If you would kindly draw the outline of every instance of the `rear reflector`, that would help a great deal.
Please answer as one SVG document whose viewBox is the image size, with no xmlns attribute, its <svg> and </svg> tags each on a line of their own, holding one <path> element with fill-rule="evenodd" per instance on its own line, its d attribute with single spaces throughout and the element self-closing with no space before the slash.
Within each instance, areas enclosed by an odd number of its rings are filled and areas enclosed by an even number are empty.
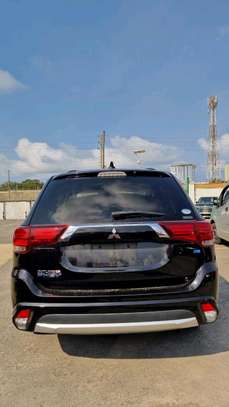
<svg viewBox="0 0 229 407">
<path fill-rule="evenodd" d="M 201 304 L 201 310 L 204 314 L 207 321 L 208 322 L 214 322 L 216 320 L 217 316 L 217 312 L 215 306 L 211 303 L 205 303 Z"/>
<path fill-rule="evenodd" d="M 204 312 L 214 311 L 215 309 L 215 307 L 210 303 L 203 303 L 205 304 L 201 304 L 201 310 Z"/>
<path fill-rule="evenodd" d="M 18 312 L 14 318 L 14 322 L 17 328 L 21 330 L 26 330 L 29 322 L 32 315 L 32 313 L 30 309 L 23 309 Z"/>
<path fill-rule="evenodd" d="M 51 245 L 57 243 L 57 242 L 64 231 L 67 229 L 68 225 L 59 225 L 47 226 L 44 225 L 40 226 L 30 226 L 20 227 L 15 230 L 13 238 L 14 253 L 27 253 L 30 249 L 34 247 Z"/>
<path fill-rule="evenodd" d="M 214 244 L 212 227 L 210 223 L 206 221 L 195 221 L 185 222 L 181 221 L 177 222 L 171 221 L 166 222 L 160 222 L 160 225 L 167 231 L 170 236 L 171 240 L 182 240 L 189 241 L 200 244 L 202 246 L 210 246 Z"/>
</svg>

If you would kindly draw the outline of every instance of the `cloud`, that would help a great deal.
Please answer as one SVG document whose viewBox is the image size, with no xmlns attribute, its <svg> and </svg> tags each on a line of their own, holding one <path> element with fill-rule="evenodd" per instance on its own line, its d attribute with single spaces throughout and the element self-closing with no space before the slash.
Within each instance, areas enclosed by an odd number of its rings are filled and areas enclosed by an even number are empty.
<svg viewBox="0 0 229 407">
<path fill-rule="evenodd" d="M 139 150 L 145 150 L 145 152 L 142 156 L 142 161 L 148 165 L 153 166 L 163 165 L 167 166 L 171 164 L 174 160 L 178 159 L 179 151 L 177 147 L 170 146 L 157 143 L 149 141 L 141 137 L 133 136 L 128 138 L 117 136 L 111 139 L 111 147 L 108 151 L 108 156 L 120 165 L 130 164 L 131 165 L 136 165 L 136 158 L 134 155 L 134 151 Z"/>
<path fill-rule="evenodd" d="M 0 158 L 0 169 L 2 175 L 6 174 L 9 168 L 14 175 L 21 176 L 42 176 L 60 172 L 72 169 L 77 169 L 98 168 L 99 156 L 97 149 L 84 150 L 71 145 L 61 144 L 57 149 L 44 142 L 33 142 L 26 138 L 20 138 L 15 149 L 17 157 L 13 160 L 8 159 L 4 154 Z M 152 142 L 140 137 L 123 137 L 118 136 L 110 138 L 110 144 L 106 149 L 106 163 L 108 164 L 112 159 L 117 167 L 124 167 L 137 166 L 134 150 L 139 149 L 144 149 L 147 151 L 143 154 L 142 161 L 144 166 L 153 167 L 159 167 L 168 168 L 169 165 L 180 158 L 181 153 L 178 148 L 171 146 Z"/>
<path fill-rule="evenodd" d="M 199 146 L 206 152 L 207 150 L 208 152 L 208 140 L 204 138 L 199 138 L 198 141 Z"/>
<path fill-rule="evenodd" d="M 23 90 L 26 89 L 26 86 L 17 80 L 16 79 L 14 76 L 7 71 L 3 70 L 0 69 L 0 94 L 12 93 L 19 90 Z"/>
<path fill-rule="evenodd" d="M 227 133 L 224 134 L 218 138 L 217 145 L 219 152 L 220 156 L 228 161 L 229 151 L 229 134 Z M 208 140 L 204 138 L 200 138 L 198 141 L 198 143 L 200 146 L 204 151 L 208 151 Z"/>
<path fill-rule="evenodd" d="M 217 145 L 217 147 L 219 155 L 219 166 L 220 170 L 223 170 L 224 166 L 229 163 L 229 134 L 227 133 L 224 134 L 218 138 Z M 208 140 L 203 138 L 198 139 L 198 143 L 202 149 L 206 152 L 208 151 Z"/>
<path fill-rule="evenodd" d="M 10 169 L 12 165 L 12 161 L 5 156 L 4 154 L 0 154 L 0 173 L 2 176 L 6 176 L 7 174 L 8 169 Z"/>
<path fill-rule="evenodd" d="M 96 150 L 91 150 L 87 151 L 78 149 L 73 146 L 61 144 L 59 148 L 54 148 L 44 142 L 32 142 L 25 138 L 21 138 L 18 142 L 17 146 L 15 150 L 19 159 L 17 160 L 12 160 L 13 171 L 22 174 L 30 173 L 33 174 L 37 173 L 42 174 L 49 174 L 76 168 L 86 168 L 95 165 L 96 161 Z"/>
<path fill-rule="evenodd" d="M 219 140 L 219 148 L 221 153 L 223 157 L 229 161 L 229 134 L 227 133 L 226 133 L 222 135 Z"/>
</svg>

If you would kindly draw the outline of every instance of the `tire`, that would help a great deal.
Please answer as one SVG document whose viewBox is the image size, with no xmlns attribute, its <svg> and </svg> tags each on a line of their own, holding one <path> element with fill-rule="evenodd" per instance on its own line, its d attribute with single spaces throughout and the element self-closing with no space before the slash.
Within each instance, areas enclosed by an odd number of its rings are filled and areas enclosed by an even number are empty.
<svg viewBox="0 0 229 407">
<path fill-rule="evenodd" d="M 214 221 L 212 224 L 212 225 L 214 237 L 214 240 L 215 244 L 220 244 L 222 243 L 222 239 L 218 236 L 216 226 Z"/>
</svg>

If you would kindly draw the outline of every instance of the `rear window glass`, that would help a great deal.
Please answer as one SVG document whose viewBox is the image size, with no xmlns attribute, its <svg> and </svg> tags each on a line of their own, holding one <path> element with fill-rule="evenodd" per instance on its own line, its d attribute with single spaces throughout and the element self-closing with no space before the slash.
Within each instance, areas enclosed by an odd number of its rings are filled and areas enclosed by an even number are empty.
<svg viewBox="0 0 229 407">
<path fill-rule="evenodd" d="M 201 197 L 197 202 L 200 204 L 213 204 L 215 199 L 214 197 Z"/>
<path fill-rule="evenodd" d="M 192 219 L 195 217 L 194 209 L 181 188 L 171 177 L 141 176 L 127 176 L 120 178 L 102 178 L 94 177 L 72 178 L 57 179 L 50 182 L 41 197 L 32 216 L 31 224 L 73 224 L 94 223 L 108 221 L 112 221 L 112 212 L 131 211 L 140 211 L 159 212 L 164 214 L 157 219 L 163 220 Z M 157 220 L 156 216 L 152 219 Z"/>
</svg>

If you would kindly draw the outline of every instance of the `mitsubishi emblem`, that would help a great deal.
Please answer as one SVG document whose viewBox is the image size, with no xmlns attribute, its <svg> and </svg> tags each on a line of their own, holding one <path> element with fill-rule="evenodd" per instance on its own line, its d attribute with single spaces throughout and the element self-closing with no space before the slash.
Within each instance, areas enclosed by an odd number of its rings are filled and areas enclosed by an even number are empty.
<svg viewBox="0 0 229 407">
<path fill-rule="evenodd" d="M 112 232 L 108 237 L 109 240 L 114 239 L 118 240 L 121 239 L 120 235 L 118 234 L 115 228 L 116 227 L 113 227 Z"/>
</svg>

